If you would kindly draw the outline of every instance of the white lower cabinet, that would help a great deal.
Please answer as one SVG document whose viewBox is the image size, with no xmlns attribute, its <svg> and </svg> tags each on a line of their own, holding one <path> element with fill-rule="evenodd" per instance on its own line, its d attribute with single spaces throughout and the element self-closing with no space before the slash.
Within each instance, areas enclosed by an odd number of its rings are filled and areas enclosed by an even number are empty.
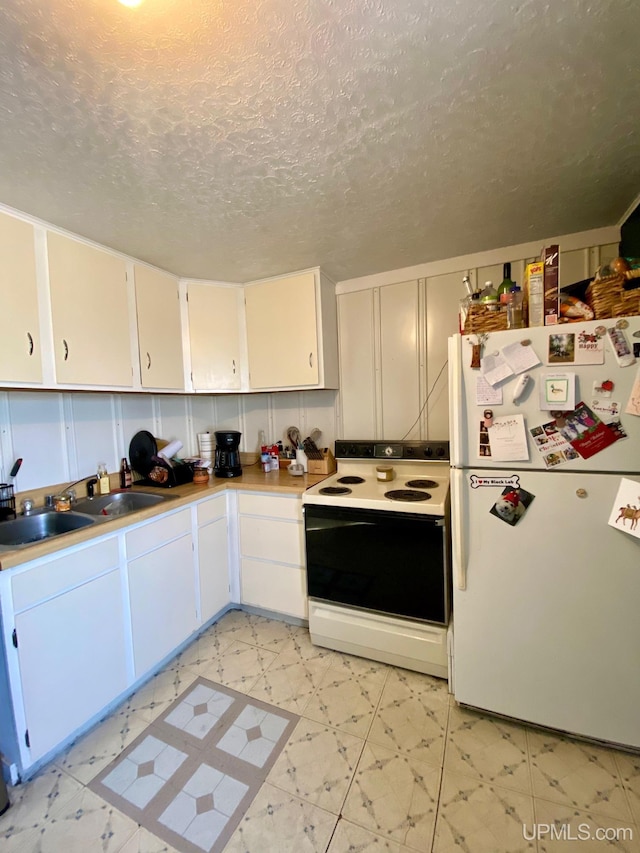
<svg viewBox="0 0 640 853">
<path fill-rule="evenodd" d="M 124 614 L 118 558 L 117 537 L 41 563 L 31 570 L 12 577 L 12 589 L 15 610 L 13 646 L 17 646 L 18 674 L 23 713 L 15 714 L 17 734 L 21 750 L 28 749 L 29 763 L 33 763 L 55 747 L 127 688 L 127 677 Z"/>
<path fill-rule="evenodd" d="M 232 548 L 228 531 L 235 528 L 236 514 L 229 522 L 226 491 L 151 520 L 0 573 L 0 624 L 4 645 L 4 661 L 0 660 L 0 752 L 25 778 L 38 767 L 40 760 L 67 742 L 110 705 L 127 695 L 133 685 L 156 670 L 158 664 L 230 603 L 239 567 L 242 603 L 302 619 L 307 616 L 301 496 L 240 492 L 238 502 L 239 557 L 234 536 Z"/>
<path fill-rule="evenodd" d="M 240 559 L 240 583 L 242 603 L 305 619 L 308 613 L 304 559 L 304 535 L 300 496 L 282 496 L 241 493 L 238 502 Z"/>
<path fill-rule="evenodd" d="M 200 600 L 200 612 L 201 622 L 205 623 L 230 602 L 230 588 L 228 542 L 228 528 L 226 504 L 226 495 L 223 494 L 197 505 L 196 511 L 197 517 L 198 569 Z"/>
<path fill-rule="evenodd" d="M 149 523 L 126 534 L 127 566 L 135 679 L 139 678 L 151 669 L 198 628 L 190 509 L 185 509 L 171 516 Z"/>
</svg>

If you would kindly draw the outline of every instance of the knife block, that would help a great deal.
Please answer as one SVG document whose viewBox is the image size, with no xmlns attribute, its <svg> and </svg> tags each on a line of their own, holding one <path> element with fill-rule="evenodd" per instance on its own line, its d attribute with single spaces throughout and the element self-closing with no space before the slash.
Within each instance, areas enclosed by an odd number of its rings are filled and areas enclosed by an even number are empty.
<svg viewBox="0 0 640 853">
<path fill-rule="evenodd" d="M 336 469 L 336 461 L 333 454 L 329 448 L 321 448 L 322 459 L 308 459 L 308 473 L 319 475 L 333 473 Z"/>
</svg>

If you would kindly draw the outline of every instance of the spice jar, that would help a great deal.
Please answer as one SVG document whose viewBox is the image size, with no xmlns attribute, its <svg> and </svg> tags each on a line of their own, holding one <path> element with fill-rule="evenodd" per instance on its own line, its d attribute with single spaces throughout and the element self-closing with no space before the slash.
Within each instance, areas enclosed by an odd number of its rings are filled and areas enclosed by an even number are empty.
<svg viewBox="0 0 640 853">
<path fill-rule="evenodd" d="M 54 498 L 54 507 L 56 512 L 63 512 L 70 511 L 71 507 L 71 500 L 69 495 L 59 495 Z"/>
</svg>

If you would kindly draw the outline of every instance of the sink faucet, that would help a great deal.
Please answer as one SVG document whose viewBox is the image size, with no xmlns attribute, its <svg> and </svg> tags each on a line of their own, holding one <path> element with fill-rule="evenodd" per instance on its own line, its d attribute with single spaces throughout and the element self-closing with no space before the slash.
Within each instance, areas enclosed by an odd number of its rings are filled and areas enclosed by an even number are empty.
<svg viewBox="0 0 640 853">
<path fill-rule="evenodd" d="M 72 487 L 77 485 L 87 480 L 87 493 L 90 497 L 90 488 L 97 483 L 97 478 L 88 475 L 70 483 L 59 491 L 54 497 L 69 496 L 73 502 L 76 496 L 75 492 Z"/>
</svg>

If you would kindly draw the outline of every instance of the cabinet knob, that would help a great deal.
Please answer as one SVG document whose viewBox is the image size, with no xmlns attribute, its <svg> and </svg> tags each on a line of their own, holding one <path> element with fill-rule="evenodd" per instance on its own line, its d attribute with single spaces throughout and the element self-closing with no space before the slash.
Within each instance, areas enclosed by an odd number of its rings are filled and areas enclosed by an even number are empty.
<svg viewBox="0 0 640 853">
<path fill-rule="evenodd" d="M 576 490 L 576 493 L 577 497 L 582 498 L 586 498 L 588 494 L 586 490 L 584 488 L 580 488 Z"/>
<path fill-rule="evenodd" d="M 69 348 L 66 339 L 63 339 L 64 355 L 64 361 L 68 361 L 69 352 Z"/>
<path fill-rule="evenodd" d="M 28 355 L 32 357 L 34 350 L 34 341 L 32 336 L 30 332 L 27 332 L 28 346 Z"/>
</svg>

